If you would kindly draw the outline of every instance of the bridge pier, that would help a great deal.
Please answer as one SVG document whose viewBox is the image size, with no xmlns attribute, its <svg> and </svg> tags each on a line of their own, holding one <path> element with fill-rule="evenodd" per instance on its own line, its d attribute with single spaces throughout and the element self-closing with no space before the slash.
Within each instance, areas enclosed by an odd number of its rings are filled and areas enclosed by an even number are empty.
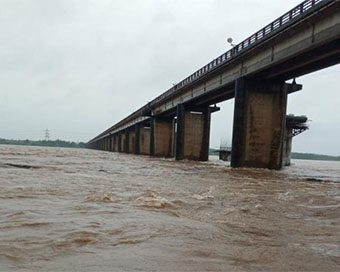
<svg viewBox="0 0 340 272">
<path fill-rule="evenodd" d="M 105 151 L 109 151 L 109 137 L 105 137 Z"/>
<path fill-rule="evenodd" d="M 292 136 L 292 131 L 288 129 L 286 129 L 285 133 L 285 137 L 283 147 L 283 166 L 290 166 L 291 164 L 291 158 L 292 144 L 293 134 Z"/>
<path fill-rule="evenodd" d="M 158 117 L 152 117 L 151 121 L 150 148 L 150 156 L 167 157 L 173 157 L 174 137 L 174 118 L 166 119 Z"/>
<path fill-rule="evenodd" d="M 108 147 L 108 151 L 111 152 L 113 151 L 112 138 L 112 137 L 111 133 L 108 137 L 108 144 L 109 142 Z"/>
<path fill-rule="evenodd" d="M 109 151 L 110 153 L 111 149 L 111 139 L 109 135 L 106 139 L 107 139 L 107 151 Z"/>
<path fill-rule="evenodd" d="M 120 148 L 119 152 L 126 152 L 126 134 L 125 132 L 121 132 L 120 135 Z"/>
<path fill-rule="evenodd" d="M 282 169 L 283 149 L 283 144 L 285 133 L 285 123 L 287 99 L 287 92 L 289 85 L 282 81 L 275 81 L 251 79 L 242 78 L 236 81 L 235 94 L 234 122 L 233 129 L 232 151 L 231 167 L 248 167 L 278 169 Z"/>
<path fill-rule="evenodd" d="M 128 136 L 128 148 L 127 153 L 130 153 L 135 154 L 135 140 L 136 136 L 135 135 L 135 131 L 133 130 L 134 131 L 130 130 L 127 130 Z"/>
<path fill-rule="evenodd" d="M 139 140 L 138 138 L 139 144 L 139 154 L 144 155 L 150 155 L 150 148 L 151 128 L 141 126 L 139 129 Z"/>
<path fill-rule="evenodd" d="M 176 135 L 175 158 L 177 160 L 188 159 L 190 160 L 207 161 L 209 156 L 210 127 L 211 112 L 210 107 L 197 108 L 190 110 L 185 108 L 184 104 L 179 104 L 177 107 L 177 128 Z"/>
<path fill-rule="evenodd" d="M 104 139 L 101 139 L 100 142 L 100 150 L 104 150 Z"/>
<path fill-rule="evenodd" d="M 114 152 L 119 152 L 119 136 L 116 132 L 114 135 Z"/>
<path fill-rule="evenodd" d="M 114 152 L 115 152 L 115 135 L 113 134 L 111 134 L 111 151 Z"/>
<path fill-rule="evenodd" d="M 135 123 L 134 130 L 134 136 L 135 134 L 134 141 L 134 148 L 133 153 L 137 155 L 141 154 L 140 153 L 140 130 L 141 126 L 138 122 L 136 125 Z"/>
<path fill-rule="evenodd" d="M 122 152 L 121 146 L 122 146 L 121 140 L 122 142 L 121 138 L 121 134 L 122 133 L 118 132 L 116 138 L 117 136 L 117 152 Z"/>
<path fill-rule="evenodd" d="M 108 151 L 111 152 L 113 151 L 112 137 L 111 133 L 108 137 Z"/>
<path fill-rule="evenodd" d="M 125 137 L 124 147 L 123 152 L 125 153 L 129 153 L 129 138 L 130 140 L 129 135 L 130 134 L 128 129 L 125 129 L 124 133 Z"/>
<path fill-rule="evenodd" d="M 114 134 L 112 134 L 112 150 L 113 152 L 117 152 L 116 145 L 116 135 Z"/>
</svg>

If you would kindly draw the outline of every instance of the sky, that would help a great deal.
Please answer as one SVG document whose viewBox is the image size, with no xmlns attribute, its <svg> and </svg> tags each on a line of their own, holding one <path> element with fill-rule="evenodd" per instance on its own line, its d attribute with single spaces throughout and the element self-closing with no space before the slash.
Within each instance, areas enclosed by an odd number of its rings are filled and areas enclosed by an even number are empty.
<svg viewBox="0 0 340 272">
<path fill-rule="evenodd" d="M 230 48 L 226 41 L 230 36 L 237 44 L 302 1 L 298 0 L 274 1 L 270 0 L 80 0 L 1 0 L 0 21 L 0 138 L 39 140 L 45 138 L 45 129 L 49 130 L 51 139 L 60 139 L 86 142 L 162 93 L 181 80 Z M 340 112 L 339 108 L 340 96 L 337 80 L 340 75 L 339 65 L 296 79 L 304 86 L 303 90 L 289 96 L 288 113 L 307 115 L 310 120 L 310 130 L 293 139 L 293 151 L 340 155 L 339 128 Z M 212 115 L 211 147 L 219 147 L 221 142 L 231 142 L 233 113 L 233 99 L 219 104 L 221 111 Z"/>
</svg>

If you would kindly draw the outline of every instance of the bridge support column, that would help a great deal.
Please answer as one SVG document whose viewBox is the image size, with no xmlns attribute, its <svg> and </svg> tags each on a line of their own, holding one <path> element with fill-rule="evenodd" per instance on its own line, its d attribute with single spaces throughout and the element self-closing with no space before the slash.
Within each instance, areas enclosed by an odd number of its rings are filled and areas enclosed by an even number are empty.
<svg viewBox="0 0 340 272">
<path fill-rule="evenodd" d="M 107 137 L 108 141 L 108 151 L 111 152 L 112 152 L 112 135 L 110 135 Z"/>
<path fill-rule="evenodd" d="M 114 135 L 111 134 L 110 137 L 110 151 L 113 152 L 114 152 Z"/>
<path fill-rule="evenodd" d="M 118 150 L 117 148 L 117 152 L 122 152 L 122 133 L 120 132 L 118 132 L 117 135 L 118 140 L 117 144 Z"/>
<path fill-rule="evenodd" d="M 105 151 L 109 151 L 109 138 L 108 135 L 105 139 Z"/>
<path fill-rule="evenodd" d="M 126 132 L 124 131 L 120 133 L 120 152 L 126 152 L 127 148 L 127 145 Z"/>
<path fill-rule="evenodd" d="M 286 129 L 285 134 L 285 136 L 283 148 L 284 148 L 283 153 L 283 166 L 290 166 L 291 164 L 291 157 L 292 145 L 292 141 L 293 137 L 292 132 L 290 129 Z"/>
<path fill-rule="evenodd" d="M 124 138 L 125 138 L 124 146 L 123 149 L 124 147 L 123 152 L 125 153 L 129 153 L 129 134 L 130 134 L 128 129 L 124 129 L 126 130 L 123 132 L 125 136 Z"/>
<path fill-rule="evenodd" d="M 165 119 L 157 117 L 152 117 L 151 123 L 150 154 L 151 156 L 166 157 L 173 157 L 174 127 L 174 119 Z"/>
<path fill-rule="evenodd" d="M 104 147 L 105 141 L 105 139 L 101 139 L 100 142 L 100 150 L 104 151 L 105 149 L 104 150 L 105 145 Z"/>
<path fill-rule="evenodd" d="M 113 133 L 111 136 L 111 150 L 112 152 L 116 152 L 115 147 L 115 136 Z"/>
<path fill-rule="evenodd" d="M 106 151 L 110 151 L 110 136 L 107 136 L 106 139 Z"/>
<path fill-rule="evenodd" d="M 134 127 L 135 131 L 134 134 L 135 134 L 134 143 L 134 149 L 133 153 L 137 155 L 141 154 L 140 153 L 140 130 L 141 126 L 138 122 L 136 125 L 135 123 L 135 129 Z"/>
<path fill-rule="evenodd" d="M 234 118 L 231 167 L 248 167 L 278 169 L 282 169 L 283 144 L 285 129 L 285 123 L 288 85 L 281 81 L 255 80 L 251 79 L 242 78 L 236 81 Z"/>
<path fill-rule="evenodd" d="M 136 154 L 135 153 L 135 138 L 136 138 L 135 134 L 135 130 L 133 131 L 129 130 L 131 131 L 128 131 L 128 153 Z"/>
<path fill-rule="evenodd" d="M 104 151 L 105 151 L 105 138 L 101 139 L 101 150 Z"/>
<path fill-rule="evenodd" d="M 183 104 L 177 105 L 177 122 L 176 141 L 175 156 L 176 160 L 188 159 L 191 160 L 207 161 L 209 156 L 210 127 L 211 112 L 209 107 L 202 108 L 191 111 L 185 109 Z"/>
<path fill-rule="evenodd" d="M 116 134 L 114 134 L 114 152 L 119 152 L 119 136 L 116 132 Z"/>
<path fill-rule="evenodd" d="M 139 154 L 146 155 L 150 155 L 150 147 L 151 129 L 148 127 L 140 127 L 139 130 Z"/>
</svg>

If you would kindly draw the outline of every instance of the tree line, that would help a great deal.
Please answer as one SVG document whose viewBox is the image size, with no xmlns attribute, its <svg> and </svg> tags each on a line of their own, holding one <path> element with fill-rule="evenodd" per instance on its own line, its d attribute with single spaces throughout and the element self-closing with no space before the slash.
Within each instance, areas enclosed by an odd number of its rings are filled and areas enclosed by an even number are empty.
<svg viewBox="0 0 340 272">
<path fill-rule="evenodd" d="M 292 152 L 291 157 L 292 159 L 296 159 L 313 160 L 318 160 L 335 161 L 340 161 L 340 156 L 335 156 L 325 155 L 309 153 L 302 153 Z"/>
<path fill-rule="evenodd" d="M 39 140 L 35 141 L 26 139 L 27 140 L 18 140 L 6 139 L 0 138 L 0 144 L 13 145 L 18 145 L 37 146 L 42 146 L 57 147 L 76 148 L 85 148 L 86 146 L 84 142 L 73 142 L 61 140 Z"/>
</svg>

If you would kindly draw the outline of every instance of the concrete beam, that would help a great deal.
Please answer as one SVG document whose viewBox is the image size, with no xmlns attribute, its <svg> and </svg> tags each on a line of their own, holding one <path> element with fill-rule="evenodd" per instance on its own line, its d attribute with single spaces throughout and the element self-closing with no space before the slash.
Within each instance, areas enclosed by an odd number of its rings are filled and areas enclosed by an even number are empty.
<svg viewBox="0 0 340 272">
<path fill-rule="evenodd" d="M 258 80 L 242 78 L 236 81 L 234 119 L 231 167 L 248 167 L 278 169 L 282 169 L 283 144 L 285 129 L 285 123 L 288 85 L 281 81 Z"/>
</svg>

